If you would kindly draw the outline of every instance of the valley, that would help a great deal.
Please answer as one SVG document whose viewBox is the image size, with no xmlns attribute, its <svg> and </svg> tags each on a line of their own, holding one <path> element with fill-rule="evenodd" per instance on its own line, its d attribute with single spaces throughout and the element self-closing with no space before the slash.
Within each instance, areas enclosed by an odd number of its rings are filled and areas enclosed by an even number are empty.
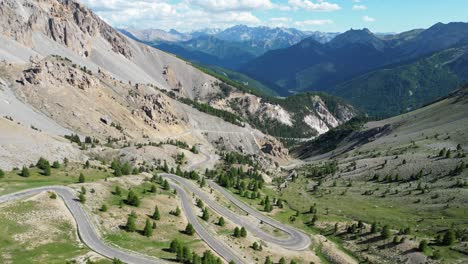
<svg viewBox="0 0 468 264">
<path fill-rule="evenodd" d="M 234 263 L 297 264 L 320 263 L 354 264 L 360 263 L 459 264 L 468 262 L 468 94 L 466 60 L 466 23 L 455 22 L 399 33 L 374 33 L 367 29 L 335 33 L 280 27 L 237 25 L 221 29 L 211 28 L 187 32 L 112 26 L 102 17 L 109 7 L 95 9 L 96 3 L 59 0 L 2 0 L 0 6 L 0 161 L 0 263 L 176 263 L 193 264 Z"/>
</svg>

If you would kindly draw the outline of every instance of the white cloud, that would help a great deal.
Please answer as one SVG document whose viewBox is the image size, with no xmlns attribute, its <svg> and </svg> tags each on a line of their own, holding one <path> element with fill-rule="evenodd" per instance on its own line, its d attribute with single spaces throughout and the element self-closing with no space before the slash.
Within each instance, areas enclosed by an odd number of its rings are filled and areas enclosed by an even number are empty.
<svg viewBox="0 0 468 264">
<path fill-rule="evenodd" d="M 215 12 L 236 11 L 251 11 L 257 9 L 270 9 L 274 7 L 274 4 L 269 0 L 188 0 L 188 3 L 194 4 L 194 5 L 198 6 L 207 11 Z"/>
<path fill-rule="evenodd" d="M 367 6 L 363 5 L 353 5 L 352 9 L 355 10 L 366 10 L 367 8 Z"/>
<path fill-rule="evenodd" d="M 310 20 L 298 21 L 294 22 L 294 25 L 300 28 L 302 28 L 310 26 L 318 26 L 330 24 L 335 23 L 331 20 L 328 19 L 324 20 Z"/>
<path fill-rule="evenodd" d="M 288 3 L 295 9 L 303 9 L 309 11 L 328 11 L 326 12 L 340 10 L 341 8 L 338 4 L 332 3 L 330 3 L 324 0 L 319 0 L 315 3 L 310 0 L 289 0 Z"/>
<path fill-rule="evenodd" d="M 81 0 L 81 2 L 90 8 L 104 20 L 113 26 L 118 27 L 157 28 L 166 29 L 176 28 L 183 31 L 190 31 L 194 29 L 218 27 L 222 28 L 237 24 L 258 25 L 262 22 L 248 9 L 267 8 L 278 8 L 268 0 L 251 1 L 247 0 L 232 0 L 216 1 L 212 0 L 212 5 L 206 1 L 199 1 L 200 3 L 204 2 L 205 7 L 193 4 L 197 0 L 183 0 L 177 4 L 170 0 L 136 0 L 132 1 L 124 0 Z"/>
<path fill-rule="evenodd" d="M 373 22 L 377 19 L 367 16 L 368 15 L 364 16 L 363 15 L 362 20 L 365 22 Z"/>
<path fill-rule="evenodd" d="M 292 20 L 291 18 L 287 17 L 274 17 L 269 19 L 267 25 L 271 27 L 290 27 Z"/>
</svg>

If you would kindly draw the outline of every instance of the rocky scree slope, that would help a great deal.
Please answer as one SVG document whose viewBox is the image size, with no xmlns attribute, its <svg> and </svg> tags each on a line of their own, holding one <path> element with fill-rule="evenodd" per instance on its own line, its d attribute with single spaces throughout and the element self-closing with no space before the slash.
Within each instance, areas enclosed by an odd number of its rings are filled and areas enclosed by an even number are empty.
<svg viewBox="0 0 468 264">
<path fill-rule="evenodd" d="M 226 96 L 226 89 L 241 93 L 235 97 L 245 97 L 245 101 L 253 100 L 262 104 L 258 109 L 268 108 L 268 113 L 260 113 L 269 116 L 278 124 L 284 123 L 284 114 L 280 103 L 274 102 L 271 107 L 264 100 L 225 84 L 213 77 L 197 69 L 186 62 L 166 53 L 137 42 L 122 35 L 101 20 L 92 12 L 84 6 L 74 1 L 67 1 L 49 0 L 45 1 L 25 0 L 16 1 L 6 0 L 0 4 L 0 22 L 2 26 L 0 30 L 0 38 L 5 45 L 0 45 L 0 58 L 11 62 L 22 63 L 28 63 L 31 56 L 37 56 L 41 58 L 51 55 L 56 55 L 70 59 L 74 63 L 94 73 L 105 71 L 111 76 L 121 81 L 142 84 L 150 84 L 160 89 L 170 91 L 180 97 L 207 103 L 215 107 L 219 105 L 216 100 Z M 310 129 L 308 135 L 320 134 L 325 130 L 324 122 L 328 128 L 333 127 L 335 123 L 328 123 L 320 116 L 312 112 L 314 122 L 308 122 Z M 260 123 L 259 128 L 267 126 L 263 118 L 259 118 L 253 123 Z M 244 112 L 230 109 L 234 112 L 251 121 Z M 341 122 L 347 121 L 338 114 L 333 117 Z M 259 115 L 257 111 L 251 115 Z"/>
</svg>

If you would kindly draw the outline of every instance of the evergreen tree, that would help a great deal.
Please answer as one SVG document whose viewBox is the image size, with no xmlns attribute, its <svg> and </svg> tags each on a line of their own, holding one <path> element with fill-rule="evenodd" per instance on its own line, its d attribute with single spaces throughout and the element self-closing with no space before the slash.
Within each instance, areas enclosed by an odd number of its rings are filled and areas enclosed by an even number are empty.
<svg viewBox="0 0 468 264">
<path fill-rule="evenodd" d="M 79 183 L 84 183 L 85 182 L 85 178 L 83 174 L 84 173 L 80 173 L 78 180 Z"/>
<path fill-rule="evenodd" d="M 181 248 L 181 243 L 176 239 L 175 239 L 171 241 L 170 246 L 170 252 L 175 253 L 180 246 Z"/>
<path fill-rule="evenodd" d="M 54 161 L 52 167 L 55 169 L 59 169 L 60 167 L 60 163 L 58 161 Z"/>
<path fill-rule="evenodd" d="M 78 195 L 79 202 L 84 204 L 86 202 L 86 198 L 84 193 L 80 192 L 79 197 Z"/>
<path fill-rule="evenodd" d="M 202 218 L 204 221 L 208 221 L 210 216 L 209 217 L 209 212 L 207 208 L 205 207 L 203 210 Z"/>
<path fill-rule="evenodd" d="M 418 246 L 419 251 L 423 252 L 427 251 L 428 247 L 428 243 L 427 240 L 422 240 L 419 244 L 419 248 Z"/>
<path fill-rule="evenodd" d="M 254 242 L 252 246 L 252 248 L 256 251 L 260 250 L 259 249 L 259 244 L 256 242 Z"/>
<path fill-rule="evenodd" d="M 446 153 L 445 158 L 451 158 L 451 151 L 449 148 Z"/>
<path fill-rule="evenodd" d="M 170 186 L 168 181 L 165 179 L 164 178 L 163 185 L 163 189 L 166 190 L 170 190 Z"/>
<path fill-rule="evenodd" d="M 246 237 L 247 236 L 247 232 L 245 228 L 243 227 L 241 227 L 240 232 L 240 236 L 242 237 Z"/>
<path fill-rule="evenodd" d="M 171 211 L 171 215 L 172 214 L 175 216 L 180 216 L 181 215 L 181 211 L 179 207 L 177 206 L 175 210 L 176 211 Z"/>
<path fill-rule="evenodd" d="M 311 220 L 310 224 L 311 224 L 313 227 L 318 219 L 317 215 L 315 214 L 314 214 Z"/>
<path fill-rule="evenodd" d="M 454 231 L 452 230 L 448 230 L 444 235 L 442 242 L 443 242 L 443 245 L 448 246 L 449 246 L 453 245 L 456 241 L 456 236 Z"/>
<path fill-rule="evenodd" d="M 152 214 L 152 219 L 156 220 L 160 220 L 160 215 L 159 211 L 158 206 L 155 206 L 155 209 L 153 215 Z"/>
<path fill-rule="evenodd" d="M 374 221 L 371 225 L 371 230 L 370 230 L 372 234 L 373 234 L 377 233 L 378 229 L 376 221 L 375 223 Z"/>
<path fill-rule="evenodd" d="M 115 258 L 112 260 L 112 264 L 124 264 L 124 262 L 123 262 L 119 259 Z"/>
<path fill-rule="evenodd" d="M 133 190 L 130 190 L 127 197 L 126 203 L 133 206 L 138 207 L 140 204 L 140 200 L 139 198 Z"/>
<path fill-rule="evenodd" d="M 188 223 L 184 231 L 185 233 L 185 234 L 189 235 L 193 235 L 195 232 L 195 231 L 192 224 Z"/>
<path fill-rule="evenodd" d="M 265 260 L 264 264 L 273 264 L 272 260 L 271 260 L 270 256 L 267 256 Z"/>
<path fill-rule="evenodd" d="M 153 233 L 153 230 L 152 225 L 149 219 L 146 219 L 145 228 L 144 226 L 143 234 L 147 237 L 151 237 Z"/>
<path fill-rule="evenodd" d="M 29 169 L 25 166 L 24 165 L 21 172 L 21 176 L 25 177 L 29 177 L 30 175 Z"/>
<path fill-rule="evenodd" d="M 381 233 L 381 235 L 384 239 L 388 239 L 389 238 L 391 234 L 390 229 L 388 225 L 384 225 L 386 226 L 383 226 Z"/>
<path fill-rule="evenodd" d="M 204 177 L 203 176 L 200 182 L 200 187 L 202 188 L 206 186 L 206 181 Z"/>
<path fill-rule="evenodd" d="M 102 204 L 101 208 L 100 209 L 101 212 L 107 212 L 108 209 L 106 204 Z"/>
<path fill-rule="evenodd" d="M 284 257 L 281 257 L 278 263 L 279 264 L 286 264 L 286 261 Z"/>
<path fill-rule="evenodd" d="M 129 215 L 127 219 L 127 224 L 126 222 L 125 229 L 129 232 L 135 232 L 136 230 L 136 215 L 132 212 L 133 213 Z"/>
<path fill-rule="evenodd" d="M 239 238 L 241 236 L 240 233 L 240 229 L 237 227 L 235 227 L 233 235 L 235 236 L 233 237 Z"/>
<path fill-rule="evenodd" d="M 204 207 L 204 204 L 202 200 L 201 199 L 197 199 L 197 207 L 202 208 Z"/>
<path fill-rule="evenodd" d="M 155 193 L 157 192 L 157 188 L 156 185 L 152 184 L 151 187 L 150 192 Z"/>
<path fill-rule="evenodd" d="M 122 194 L 122 190 L 121 190 L 120 186 L 117 185 L 115 188 L 114 194 L 120 196 Z"/>
<path fill-rule="evenodd" d="M 0 179 L 4 177 L 5 176 L 5 172 L 1 169 L 0 170 Z"/>
<path fill-rule="evenodd" d="M 223 217 L 220 217 L 218 221 L 218 225 L 223 227 L 224 225 L 225 227 L 225 221 Z"/>
</svg>

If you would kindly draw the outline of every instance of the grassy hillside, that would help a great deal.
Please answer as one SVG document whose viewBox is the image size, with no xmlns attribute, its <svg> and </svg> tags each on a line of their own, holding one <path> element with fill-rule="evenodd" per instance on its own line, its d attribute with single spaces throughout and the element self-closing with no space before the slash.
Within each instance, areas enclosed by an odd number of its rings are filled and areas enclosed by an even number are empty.
<svg viewBox="0 0 468 264">
<path fill-rule="evenodd" d="M 337 134 L 333 130 L 322 136 L 312 145 L 307 145 L 310 149 L 307 156 L 310 163 L 298 169 L 298 177 L 289 182 L 280 192 L 280 197 L 288 202 L 289 207 L 302 213 L 295 221 L 310 221 L 314 213 L 308 213 L 312 205 L 316 216 L 315 229 L 333 239 L 337 239 L 345 248 L 354 252 L 361 261 L 368 260 L 375 263 L 400 263 L 409 260 L 439 263 L 465 263 L 468 259 L 468 244 L 466 215 L 468 200 L 468 160 L 467 156 L 468 148 L 468 86 L 450 96 L 420 109 L 393 118 L 366 123 L 360 128 L 351 126 L 352 132 L 342 137 L 333 137 Z M 328 155 L 315 152 L 313 148 L 325 148 L 333 141 L 333 147 L 329 149 Z M 428 241 L 428 246 L 419 251 L 419 244 L 424 240 Z M 367 133 L 376 129 L 380 129 L 378 133 Z M 447 242 L 447 236 L 453 237 Z M 343 128 L 336 131 L 347 131 Z"/>
<path fill-rule="evenodd" d="M 463 79 L 462 73 L 466 72 L 466 64 L 458 63 L 459 58 L 466 53 L 466 47 L 450 49 L 418 60 L 411 63 L 394 67 L 388 67 L 363 75 L 352 80 L 336 86 L 330 92 L 336 95 L 347 99 L 352 103 L 370 115 L 376 117 L 383 117 L 395 115 L 415 109 L 439 97 L 444 96 L 459 86 Z M 453 70 L 456 65 L 456 71 Z"/>
</svg>

